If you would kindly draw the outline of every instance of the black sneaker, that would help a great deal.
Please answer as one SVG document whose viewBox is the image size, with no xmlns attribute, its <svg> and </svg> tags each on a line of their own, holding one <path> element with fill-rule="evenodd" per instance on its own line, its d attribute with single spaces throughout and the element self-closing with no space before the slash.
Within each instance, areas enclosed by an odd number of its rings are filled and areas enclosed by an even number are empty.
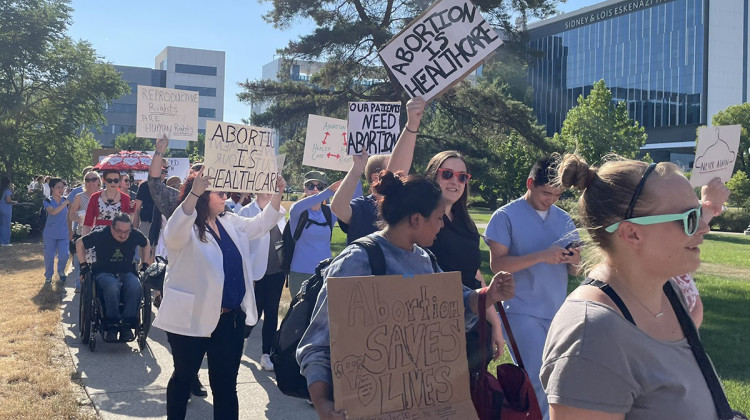
<svg viewBox="0 0 750 420">
<path fill-rule="evenodd" d="M 134 340 L 135 337 L 131 328 L 127 327 L 123 327 L 120 331 L 120 341 L 127 342 Z"/>
<path fill-rule="evenodd" d="M 192 382 L 190 387 L 192 395 L 200 397 L 205 397 L 208 395 L 207 391 L 203 385 L 201 383 L 197 375 Z"/>
<path fill-rule="evenodd" d="M 106 329 L 105 340 L 107 342 L 116 342 L 118 339 L 118 331 L 117 327 L 110 327 Z"/>
</svg>

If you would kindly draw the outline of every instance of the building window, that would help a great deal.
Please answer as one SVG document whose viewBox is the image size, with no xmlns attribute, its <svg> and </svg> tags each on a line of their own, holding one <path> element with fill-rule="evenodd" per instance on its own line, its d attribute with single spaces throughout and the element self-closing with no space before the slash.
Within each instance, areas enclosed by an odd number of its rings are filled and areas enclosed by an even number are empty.
<svg viewBox="0 0 750 420">
<path fill-rule="evenodd" d="M 202 75 L 217 76 L 217 68 L 212 66 L 206 66 L 183 64 L 175 64 L 175 72 L 179 73 L 194 74 Z"/>
<path fill-rule="evenodd" d="M 135 133 L 136 129 L 136 127 L 135 126 L 125 125 L 120 125 L 115 124 L 111 125 L 111 132 L 112 134 L 117 135 L 127 133 Z"/>
<path fill-rule="evenodd" d="M 175 85 L 175 89 L 178 89 L 191 91 L 198 92 L 200 96 L 211 97 L 216 97 L 216 88 L 181 85 Z"/>
<path fill-rule="evenodd" d="M 211 108 L 199 108 L 199 117 L 214 118 L 216 117 L 216 110 Z"/>
<path fill-rule="evenodd" d="M 136 106 L 137 105 L 133 104 L 113 103 L 108 106 L 108 112 L 113 113 L 117 113 L 136 114 Z"/>
<path fill-rule="evenodd" d="M 129 86 L 131 90 L 130 94 L 135 94 L 137 93 L 138 85 L 137 83 L 128 83 Z"/>
</svg>

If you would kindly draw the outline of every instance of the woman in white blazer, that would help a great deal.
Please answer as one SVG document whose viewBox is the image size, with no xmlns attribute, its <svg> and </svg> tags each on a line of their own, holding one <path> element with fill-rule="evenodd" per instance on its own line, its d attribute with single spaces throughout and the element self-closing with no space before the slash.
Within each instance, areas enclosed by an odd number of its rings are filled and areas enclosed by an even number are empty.
<svg viewBox="0 0 750 420">
<path fill-rule="evenodd" d="M 245 325 L 254 325 L 258 320 L 252 282 L 262 277 L 266 268 L 250 251 L 250 240 L 261 237 L 271 230 L 283 216 L 280 204 L 286 182 L 279 176 L 276 185 L 278 193 L 273 196 L 269 205 L 257 217 L 247 218 L 224 211 L 224 193 L 206 191 L 210 178 L 204 175 L 203 170 L 184 183 L 180 198 L 181 203 L 167 222 L 164 233 L 169 263 L 166 271 L 163 300 L 153 325 L 167 332 L 175 369 L 167 388 L 167 419 L 184 419 L 192 381 L 200 367 L 204 353 L 208 356 L 209 378 L 214 401 L 214 419 L 237 419 L 239 410 L 236 389 L 236 381 L 242 354 Z"/>
<path fill-rule="evenodd" d="M 260 365 L 263 370 L 274 371 L 274 366 L 270 358 L 270 350 L 275 332 L 277 328 L 279 304 L 285 280 L 285 272 L 282 270 L 276 249 L 276 244 L 281 242 L 285 221 L 282 217 L 277 224 L 269 232 L 258 239 L 251 241 L 251 249 L 257 250 L 258 257 L 263 259 L 258 263 L 265 264 L 266 268 L 261 279 L 255 281 L 254 290 L 259 318 L 262 314 L 264 320 L 262 330 L 262 350 Z M 258 193 L 253 201 L 239 210 L 238 215 L 246 217 L 253 217 L 261 213 L 269 205 L 273 195 L 266 193 Z"/>
</svg>

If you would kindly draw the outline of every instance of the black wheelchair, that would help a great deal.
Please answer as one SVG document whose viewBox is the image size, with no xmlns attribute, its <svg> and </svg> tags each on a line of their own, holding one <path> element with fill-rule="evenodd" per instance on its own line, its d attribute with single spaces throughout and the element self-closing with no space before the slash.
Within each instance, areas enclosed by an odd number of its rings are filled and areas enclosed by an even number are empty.
<svg viewBox="0 0 750 420">
<path fill-rule="evenodd" d="M 106 328 L 104 306 L 97 294 L 94 276 L 90 271 L 82 280 L 79 303 L 79 333 L 82 343 L 87 344 L 91 352 L 95 351 L 97 340 L 96 335 L 97 331 L 104 342 Z M 127 342 L 136 340 L 140 351 L 146 347 L 146 339 L 152 323 L 151 288 L 149 282 L 144 280 L 145 274 L 139 271 L 138 275 L 142 289 L 142 297 L 139 305 L 137 325 L 133 326 L 135 330 L 133 339 L 125 341 L 120 340 L 117 342 Z M 121 310 L 123 304 L 119 302 Z"/>
</svg>

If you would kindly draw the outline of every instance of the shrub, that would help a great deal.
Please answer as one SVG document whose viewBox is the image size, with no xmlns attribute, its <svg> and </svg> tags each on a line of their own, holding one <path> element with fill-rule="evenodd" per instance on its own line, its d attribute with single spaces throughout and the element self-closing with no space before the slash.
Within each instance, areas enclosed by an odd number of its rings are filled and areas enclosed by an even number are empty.
<svg viewBox="0 0 750 420">
<path fill-rule="evenodd" d="M 468 207 L 475 207 L 490 208 L 490 206 L 486 201 L 485 199 L 480 196 L 476 196 L 470 195 L 468 201 Z"/>
<path fill-rule="evenodd" d="M 291 196 L 289 200 L 289 201 L 296 202 L 298 199 L 298 195 L 291 195 Z"/>
<path fill-rule="evenodd" d="M 29 225 L 33 231 L 41 231 L 42 226 L 39 223 L 38 212 L 42 205 L 44 198 L 43 194 L 41 190 L 36 190 L 30 194 L 27 192 L 25 188 L 17 188 L 13 195 L 14 200 L 18 201 L 20 203 L 13 206 L 12 221 L 24 225 Z"/>
<path fill-rule="evenodd" d="M 750 224 L 750 211 L 745 209 L 729 208 L 720 215 L 715 217 L 711 221 L 711 225 L 712 229 L 716 230 L 732 232 L 743 232 Z"/>
<path fill-rule="evenodd" d="M 737 171 L 726 184 L 730 191 L 729 203 L 733 206 L 739 206 L 744 204 L 750 197 L 750 180 L 745 172 L 741 171 Z"/>
<path fill-rule="evenodd" d="M 29 235 L 31 231 L 31 226 L 27 224 L 22 224 L 14 222 L 11 222 L 11 241 L 16 242 L 25 240 Z"/>
</svg>

